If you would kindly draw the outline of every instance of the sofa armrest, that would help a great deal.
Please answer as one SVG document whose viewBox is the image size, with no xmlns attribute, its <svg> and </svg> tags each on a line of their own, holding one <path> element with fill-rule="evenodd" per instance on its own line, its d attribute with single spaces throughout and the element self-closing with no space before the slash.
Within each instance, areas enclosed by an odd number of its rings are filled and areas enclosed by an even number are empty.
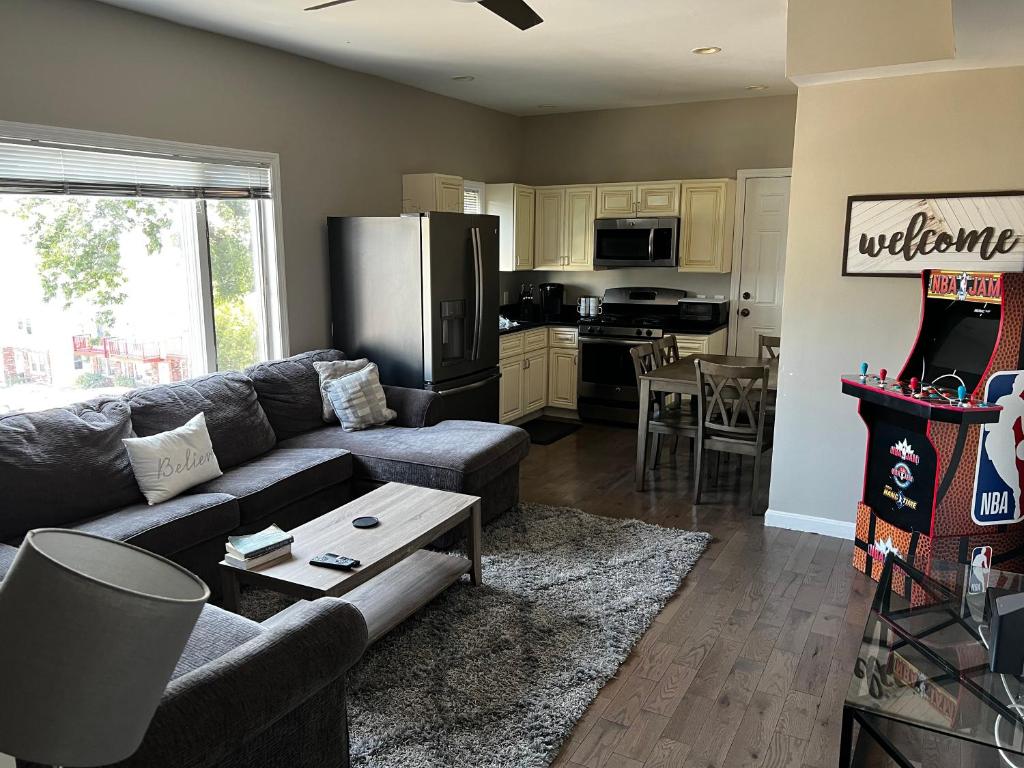
<svg viewBox="0 0 1024 768">
<path fill-rule="evenodd" d="M 402 387 L 383 385 L 388 407 L 397 412 L 398 416 L 391 424 L 396 426 L 413 428 L 433 426 L 443 420 L 441 396 L 436 393 L 429 391 Z"/>
<path fill-rule="evenodd" d="M 361 613 L 354 606 L 340 599 L 323 598 L 304 604 L 289 613 L 288 621 L 272 623 L 264 632 L 221 657 L 169 683 L 139 752 L 117 766 L 136 768 L 169 765 L 191 768 L 213 767 L 239 749 L 246 740 L 267 729 L 325 687 L 337 680 L 360 658 L 367 644 L 367 629 Z"/>
</svg>

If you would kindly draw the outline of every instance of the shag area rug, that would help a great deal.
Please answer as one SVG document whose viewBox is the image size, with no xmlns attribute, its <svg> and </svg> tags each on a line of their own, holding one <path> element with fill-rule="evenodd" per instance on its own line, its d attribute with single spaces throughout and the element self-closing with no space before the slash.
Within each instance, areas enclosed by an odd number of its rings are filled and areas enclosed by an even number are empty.
<svg viewBox="0 0 1024 768">
<path fill-rule="evenodd" d="M 483 534 L 483 586 L 458 583 L 371 648 L 349 675 L 348 703 L 353 768 L 546 768 L 604 683 L 610 679 L 709 543 L 710 535 L 587 514 L 577 509 L 524 503 L 486 527 Z M 246 614 L 263 617 L 283 608 L 282 598 L 259 590 L 244 594 Z"/>
</svg>

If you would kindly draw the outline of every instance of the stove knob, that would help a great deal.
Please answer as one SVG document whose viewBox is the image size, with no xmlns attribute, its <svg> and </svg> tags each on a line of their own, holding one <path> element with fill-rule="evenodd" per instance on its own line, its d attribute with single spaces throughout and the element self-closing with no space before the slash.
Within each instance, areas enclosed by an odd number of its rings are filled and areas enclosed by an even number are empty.
<svg viewBox="0 0 1024 768">
<path fill-rule="evenodd" d="M 643 335 L 643 331 L 641 329 L 637 329 L 635 333 L 636 336 L 641 336 Z"/>
<path fill-rule="evenodd" d="M 599 327 L 599 328 L 596 329 L 596 332 L 600 335 L 605 333 L 604 329 Z"/>
<path fill-rule="evenodd" d="M 584 332 L 587 333 L 592 333 L 595 331 L 594 330 L 592 326 L 588 326 L 584 328 Z"/>
<path fill-rule="evenodd" d="M 647 330 L 646 332 L 646 336 L 649 337 L 653 336 L 653 331 L 651 330 Z"/>
</svg>

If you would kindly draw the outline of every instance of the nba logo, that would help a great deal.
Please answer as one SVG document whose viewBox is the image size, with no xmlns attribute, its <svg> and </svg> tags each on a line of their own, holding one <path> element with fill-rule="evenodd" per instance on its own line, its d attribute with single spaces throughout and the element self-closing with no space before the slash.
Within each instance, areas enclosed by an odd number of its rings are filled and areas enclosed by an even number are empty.
<svg viewBox="0 0 1024 768">
<path fill-rule="evenodd" d="M 1021 520 L 1021 495 L 1024 488 L 1024 371 L 1002 371 L 992 375 L 986 384 L 984 401 L 1003 407 L 998 422 L 982 425 L 975 475 L 975 490 L 971 513 L 974 523 L 982 526 L 1015 523 Z"/>
<path fill-rule="evenodd" d="M 968 594 L 980 594 L 986 591 L 988 585 L 993 553 L 991 546 L 981 546 L 973 548 L 972 553 L 968 584 Z"/>
</svg>

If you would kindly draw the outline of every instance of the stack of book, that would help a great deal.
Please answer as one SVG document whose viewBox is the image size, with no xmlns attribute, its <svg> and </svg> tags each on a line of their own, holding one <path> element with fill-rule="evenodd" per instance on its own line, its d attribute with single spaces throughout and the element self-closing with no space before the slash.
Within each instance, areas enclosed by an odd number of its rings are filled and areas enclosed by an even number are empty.
<svg viewBox="0 0 1024 768">
<path fill-rule="evenodd" d="M 290 556 L 292 543 L 295 537 L 281 529 L 275 524 L 262 531 L 242 536 L 230 536 L 226 545 L 225 562 L 234 567 L 249 570 Z"/>
</svg>

